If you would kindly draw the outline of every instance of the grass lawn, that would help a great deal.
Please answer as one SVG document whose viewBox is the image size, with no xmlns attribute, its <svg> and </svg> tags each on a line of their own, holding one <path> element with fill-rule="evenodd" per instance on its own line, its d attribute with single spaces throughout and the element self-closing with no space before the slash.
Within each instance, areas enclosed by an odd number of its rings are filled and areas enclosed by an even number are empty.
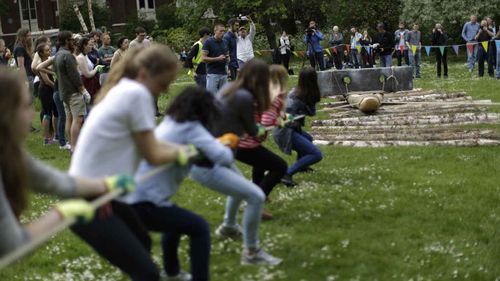
<svg viewBox="0 0 500 281">
<path fill-rule="evenodd" d="M 500 147 L 463 148 L 447 147 L 357 148 L 321 147 L 325 159 L 315 167 L 315 173 L 296 175 L 299 186 L 291 190 L 279 185 L 272 194 L 272 202 L 266 206 L 275 216 L 274 220 L 261 223 L 261 243 L 269 252 L 285 259 L 283 264 L 272 268 L 239 266 L 240 241 L 222 241 L 212 238 L 211 278 L 217 281 L 256 280 L 326 281 L 341 280 L 500 280 Z M 66 230 L 30 256 L 0 272 L 0 280 L 127 280 L 124 276 L 97 256 L 72 233 Z M 462 62 L 450 64 L 449 80 L 436 80 L 434 66 L 425 58 L 423 68 L 423 78 L 415 81 L 415 88 L 465 91 L 477 99 L 489 99 L 500 103 L 500 80 L 486 78 L 471 78 Z M 201 214 L 208 220 L 213 230 L 222 220 L 225 198 L 188 180 L 174 200 L 180 205 Z M 57 168 L 68 169 L 69 155 L 55 146 L 43 147 L 40 135 L 31 135 L 27 142 L 28 151 Z M 52 197 L 33 195 L 31 208 L 26 214 L 25 221 L 37 217 L 57 200 Z M 170 91 L 172 95 L 191 83 L 188 78 L 182 74 Z M 187 241 L 183 240 L 181 252 L 184 269 L 188 270 Z M 159 236 L 155 234 L 154 258 L 161 264 Z M 265 144 L 278 152 L 274 143 L 269 141 Z M 161 97 L 161 104 L 167 104 L 169 97 Z M 248 177 L 250 171 L 246 166 L 241 166 Z M 293 157 L 283 157 L 291 164 Z M 296 82 L 296 77 L 292 77 L 291 86 Z"/>
</svg>

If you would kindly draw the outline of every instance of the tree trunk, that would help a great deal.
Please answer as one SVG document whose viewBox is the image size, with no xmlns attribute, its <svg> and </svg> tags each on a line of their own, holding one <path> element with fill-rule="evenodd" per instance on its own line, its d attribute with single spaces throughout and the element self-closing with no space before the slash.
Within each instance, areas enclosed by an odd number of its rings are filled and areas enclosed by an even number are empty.
<svg viewBox="0 0 500 281">
<path fill-rule="evenodd" d="M 273 26 L 271 26 L 269 18 L 264 18 L 264 20 L 262 23 L 265 30 L 265 33 L 268 40 L 269 45 L 271 49 L 275 49 L 277 48 L 277 44 L 276 37 Z"/>
</svg>

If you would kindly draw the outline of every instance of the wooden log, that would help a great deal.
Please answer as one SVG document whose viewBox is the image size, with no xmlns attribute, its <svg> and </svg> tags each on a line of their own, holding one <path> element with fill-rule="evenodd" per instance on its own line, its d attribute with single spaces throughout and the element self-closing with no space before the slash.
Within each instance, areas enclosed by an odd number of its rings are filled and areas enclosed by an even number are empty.
<svg viewBox="0 0 500 281">
<path fill-rule="evenodd" d="M 377 147 L 400 146 L 465 146 L 487 146 L 500 145 L 500 140 L 478 139 L 466 139 L 462 140 L 456 140 L 434 141 L 337 141 L 315 140 L 313 144 L 320 145 L 349 146 L 350 147 Z"/>
<path fill-rule="evenodd" d="M 406 129 L 423 128 L 427 128 L 431 126 L 448 127 L 453 127 L 466 125 L 487 124 L 499 124 L 499 120 L 474 120 L 472 121 L 466 121 L 450 123 L 436 124 L 418 124 L 396 125 L 348 125 L 340 126 L 324 125 L 320 127 L 314 126 L 313 125 L 312 130 L 319 128 L 331 129 L 333 130 L 342 128 L 346 130 L 361 130 L 374 129 L 378 130 L 399 129 L 401 130 Z"/>
<path fill-rule="evenodd" d="M 456 113 L 486 112 L 489 111 L 487 107 L 468 106 L 468 107 L 459 106 L 457 107 L 435 108 L 428 112 L 424 111 L 427 115 L 428 113 L 439 115 L 439 114 Z M 395 110 L 386 110 L 382 108 L 372 115 L 374 116 L 384 116 L 401 117 L 415 115 L 419 113 L 413 108 L 403 108 Z M 342 112 L 329 113 L 329 117 L 332 119 L 348 118 L 361 117 L 366 116 L 358 111 L 346 111 Z"/>
<path fill-rule="evenodd" d="M 348 102 L 351 106 L 356 108 L 360 110 L 361 112 L 366 113 L 372 113 L 377 111 L 380 107 L 382 103 L 384 98 L 382 94 L 378 93 L 373 93 L 375 94 L 349 94 L 347 98 Z"/>
<path fill-rule="evenodd" d="M 321 139 L 331 141 L 349 141 L 353 140 L 358 141 L 434 141 L 443 140 L 466 139 L 476 139 L 480 138 L 487 139 L 500 140 L 500 136 L 490 130 L 485 130 L 481 131 L 476 131 L 448 132 L 418 133 L 401 133 L 397 131 L 381 133 L 362 134 L 357 132 L 355 133 L 348 131 L 341 134 L 321 133 L 314 130 L 313 137 L 316 139 Z"/>
</svg>

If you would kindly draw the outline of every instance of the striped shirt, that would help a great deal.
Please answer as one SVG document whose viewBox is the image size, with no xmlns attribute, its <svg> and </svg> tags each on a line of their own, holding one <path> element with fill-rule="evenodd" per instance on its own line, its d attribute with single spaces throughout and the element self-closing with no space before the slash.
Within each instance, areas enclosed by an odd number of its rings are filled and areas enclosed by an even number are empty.
<svg viewBox="0 0 500 281">
<path fill-rule="evenodd" d="M 269 109 L 261 114 L 255 112 L 254 115 L 255 121 L 265 127 L 275 126 L 279 126 L 279 117 L 283 114 L 284 106 L 284 95 L 278 95 L 273 101 Z M 238 148 L 251 149 L 259 146 L 267 137 L 267 132 L 264 136 L 258 137 L 246 136 L 240 139 L 239 143 Z"/>
</svg>

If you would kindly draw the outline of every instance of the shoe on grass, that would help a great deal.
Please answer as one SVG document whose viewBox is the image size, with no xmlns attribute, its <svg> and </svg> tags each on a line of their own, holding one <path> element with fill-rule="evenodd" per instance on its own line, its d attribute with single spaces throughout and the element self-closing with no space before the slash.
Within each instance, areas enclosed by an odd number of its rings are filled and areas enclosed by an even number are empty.
<svg viewBox="0 0 500 281">
<path fill-rule="evenodd" d="M 71 150 L 71 145 L 68 143 L 64 144 L 66 145 L 60 146 L 59 145 L 59 149 L 62 150 Z"/>
<path fill-rule="evenodd" d="M 243 235 L 243 231 L 240 225 L 233 226 L 229 226 L 222 224 L 215 230 L 215 233 L 216 237 L 224 239 L 230 238 L 233 239 L 241 239 Z"/>
<path fill-rule="evenodd" d="M 261 216 L 262 220 L 271 220 L 273 219 L 273 215 L 267 210 L 266 209 L 262 209 L 262 212 Z"/>
<path fill-rule="evenodd" d="M 261 248 L 256 250 L 252 251 L 248 249 L 244 249 L 241 256 L 241 264 L 244 265 L 268 265 L 272 266 L 280 264 L 282 261 L 282 259 L 273 256 L 266 252 Z"/>
<path fill-rule="evenodd" d="M 293 187 L 297 185 L 293 180 L 291 175 L 287 174 L 286 174 L 282 177 L 281 181 L 285 186 L 289 187 Z"/>
</svg>

